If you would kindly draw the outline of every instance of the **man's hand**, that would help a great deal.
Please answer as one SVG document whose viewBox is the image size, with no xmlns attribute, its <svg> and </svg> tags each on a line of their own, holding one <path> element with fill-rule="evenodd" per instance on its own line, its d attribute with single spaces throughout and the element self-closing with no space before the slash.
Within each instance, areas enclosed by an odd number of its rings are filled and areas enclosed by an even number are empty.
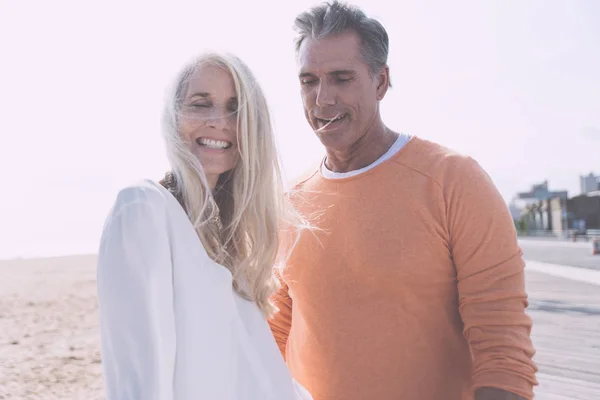
<svg viewBox="0 0 600 400">
<path fill-rule="evenodd" d="M 475 395 L 475 400 L 527 400 L 525 398 L 510 392 L 505 391 L 501 389 L 484 387 L 476 390 Z"/>
</svg>

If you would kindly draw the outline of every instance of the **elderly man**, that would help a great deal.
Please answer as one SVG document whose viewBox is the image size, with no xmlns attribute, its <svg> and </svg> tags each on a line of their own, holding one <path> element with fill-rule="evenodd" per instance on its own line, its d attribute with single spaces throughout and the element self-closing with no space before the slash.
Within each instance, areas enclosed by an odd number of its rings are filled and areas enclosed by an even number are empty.
<svg viewBox="0 0 600 400">
<path fill-rule="evenodd" d="M 279 274 L 282 286 L 273 299 L 280 310 L 269 323 L 294 377 L 311 392 L 316 400 L 459 400 L 532 399 L 536 368 L 532 360 L 534 349 L 530 340 L 531 320 L 526 314 L 527 298 L 524 286 L 524 263 L 512 219 L 504 202 L 490 178 L 474 160 L 427 140 L 390 130 L 381 119 L 379 105 L 389 88 L 388 37 L 384 27 L 355 7 L 334 1 L 311 9 L 299 15 L 294 23 L 299 34 L 296 47 L 301 91 L 306 119 L 327 150 L 322 163 L 298 182 L 291 195 L 297 207 L 319 230 L 303 233 Z"/>
</svg>

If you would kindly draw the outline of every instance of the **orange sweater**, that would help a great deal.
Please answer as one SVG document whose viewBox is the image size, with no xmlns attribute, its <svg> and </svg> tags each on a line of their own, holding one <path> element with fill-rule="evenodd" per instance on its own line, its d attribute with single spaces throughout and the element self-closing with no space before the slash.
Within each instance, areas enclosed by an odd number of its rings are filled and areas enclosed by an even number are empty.
<svg viewBox="0 0 600 400">
<path fill-rule="evenodd" d="M 300 183 L 291 195 L 297 207 L 322 230 L 303 234 L 281 274 L 282 288 L 273 298 L 280 310 L 270 321 L 271 328 L 294 377 L 310 391 L 316 400 L 449 400 L 472 399 L 474 389 L 487 386 L 501 388 L 531 399 L 537 369 L 532 360 L 534 350 L 530 340 L 531 320 L 525 313 L 527 298 L 524 286 L 524 264 L 511 217 L 503 200 L 488 176 L 474 160 L 422 139 L 414 138 L 390 160 L 358 176 L 336 180 L 325 179 L 317 170 Z"/>
</svg>

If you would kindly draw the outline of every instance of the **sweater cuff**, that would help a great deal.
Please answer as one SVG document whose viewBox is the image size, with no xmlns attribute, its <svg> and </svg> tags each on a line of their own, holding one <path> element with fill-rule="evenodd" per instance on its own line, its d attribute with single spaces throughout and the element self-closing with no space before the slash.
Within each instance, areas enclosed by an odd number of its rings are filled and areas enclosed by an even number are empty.
<svg viewBox="0 0 600 400">
<path fill-rule="evenodd" d="M 533 374 L 531 377 L 526 377 L 505 371 L 488 371 L 479 373 L 474 379 L 473 386 L 473 394 L 478 388 L 488 387 L 500 389 L 519 395 L 529 400 L 533 400 L 533 386 L 538 384 Z"/>
</svg>

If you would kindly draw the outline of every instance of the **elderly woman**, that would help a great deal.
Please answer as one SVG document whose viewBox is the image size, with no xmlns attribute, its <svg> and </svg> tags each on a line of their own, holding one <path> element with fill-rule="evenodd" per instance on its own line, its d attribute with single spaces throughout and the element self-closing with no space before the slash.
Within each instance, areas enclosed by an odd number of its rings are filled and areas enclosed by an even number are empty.
<svg viewBox="0 0 600 400">
<path fill-rule="evenodd" d="M 306 224 L 287 203 L 283 194 L 278 162 L 267 104 L 259 85 L 246 65 L 235 56 L 210 53 L 193 60 L 178 76 L 167 99 L 163 120 L 163 129 L 172 170 L 160 183 L 145 181 L 121 190 L 105 224 L 99 251 L 98 278 L 103 367 L 108 400 L 260 400 L 311 399 L 309 393 L 291 378 L 266 321 L 275 309 L 269 299 L 278 284 L 271 273 L 278 254 L 278 233 L 283 226 L 300 231 Z"/>
</svg>

